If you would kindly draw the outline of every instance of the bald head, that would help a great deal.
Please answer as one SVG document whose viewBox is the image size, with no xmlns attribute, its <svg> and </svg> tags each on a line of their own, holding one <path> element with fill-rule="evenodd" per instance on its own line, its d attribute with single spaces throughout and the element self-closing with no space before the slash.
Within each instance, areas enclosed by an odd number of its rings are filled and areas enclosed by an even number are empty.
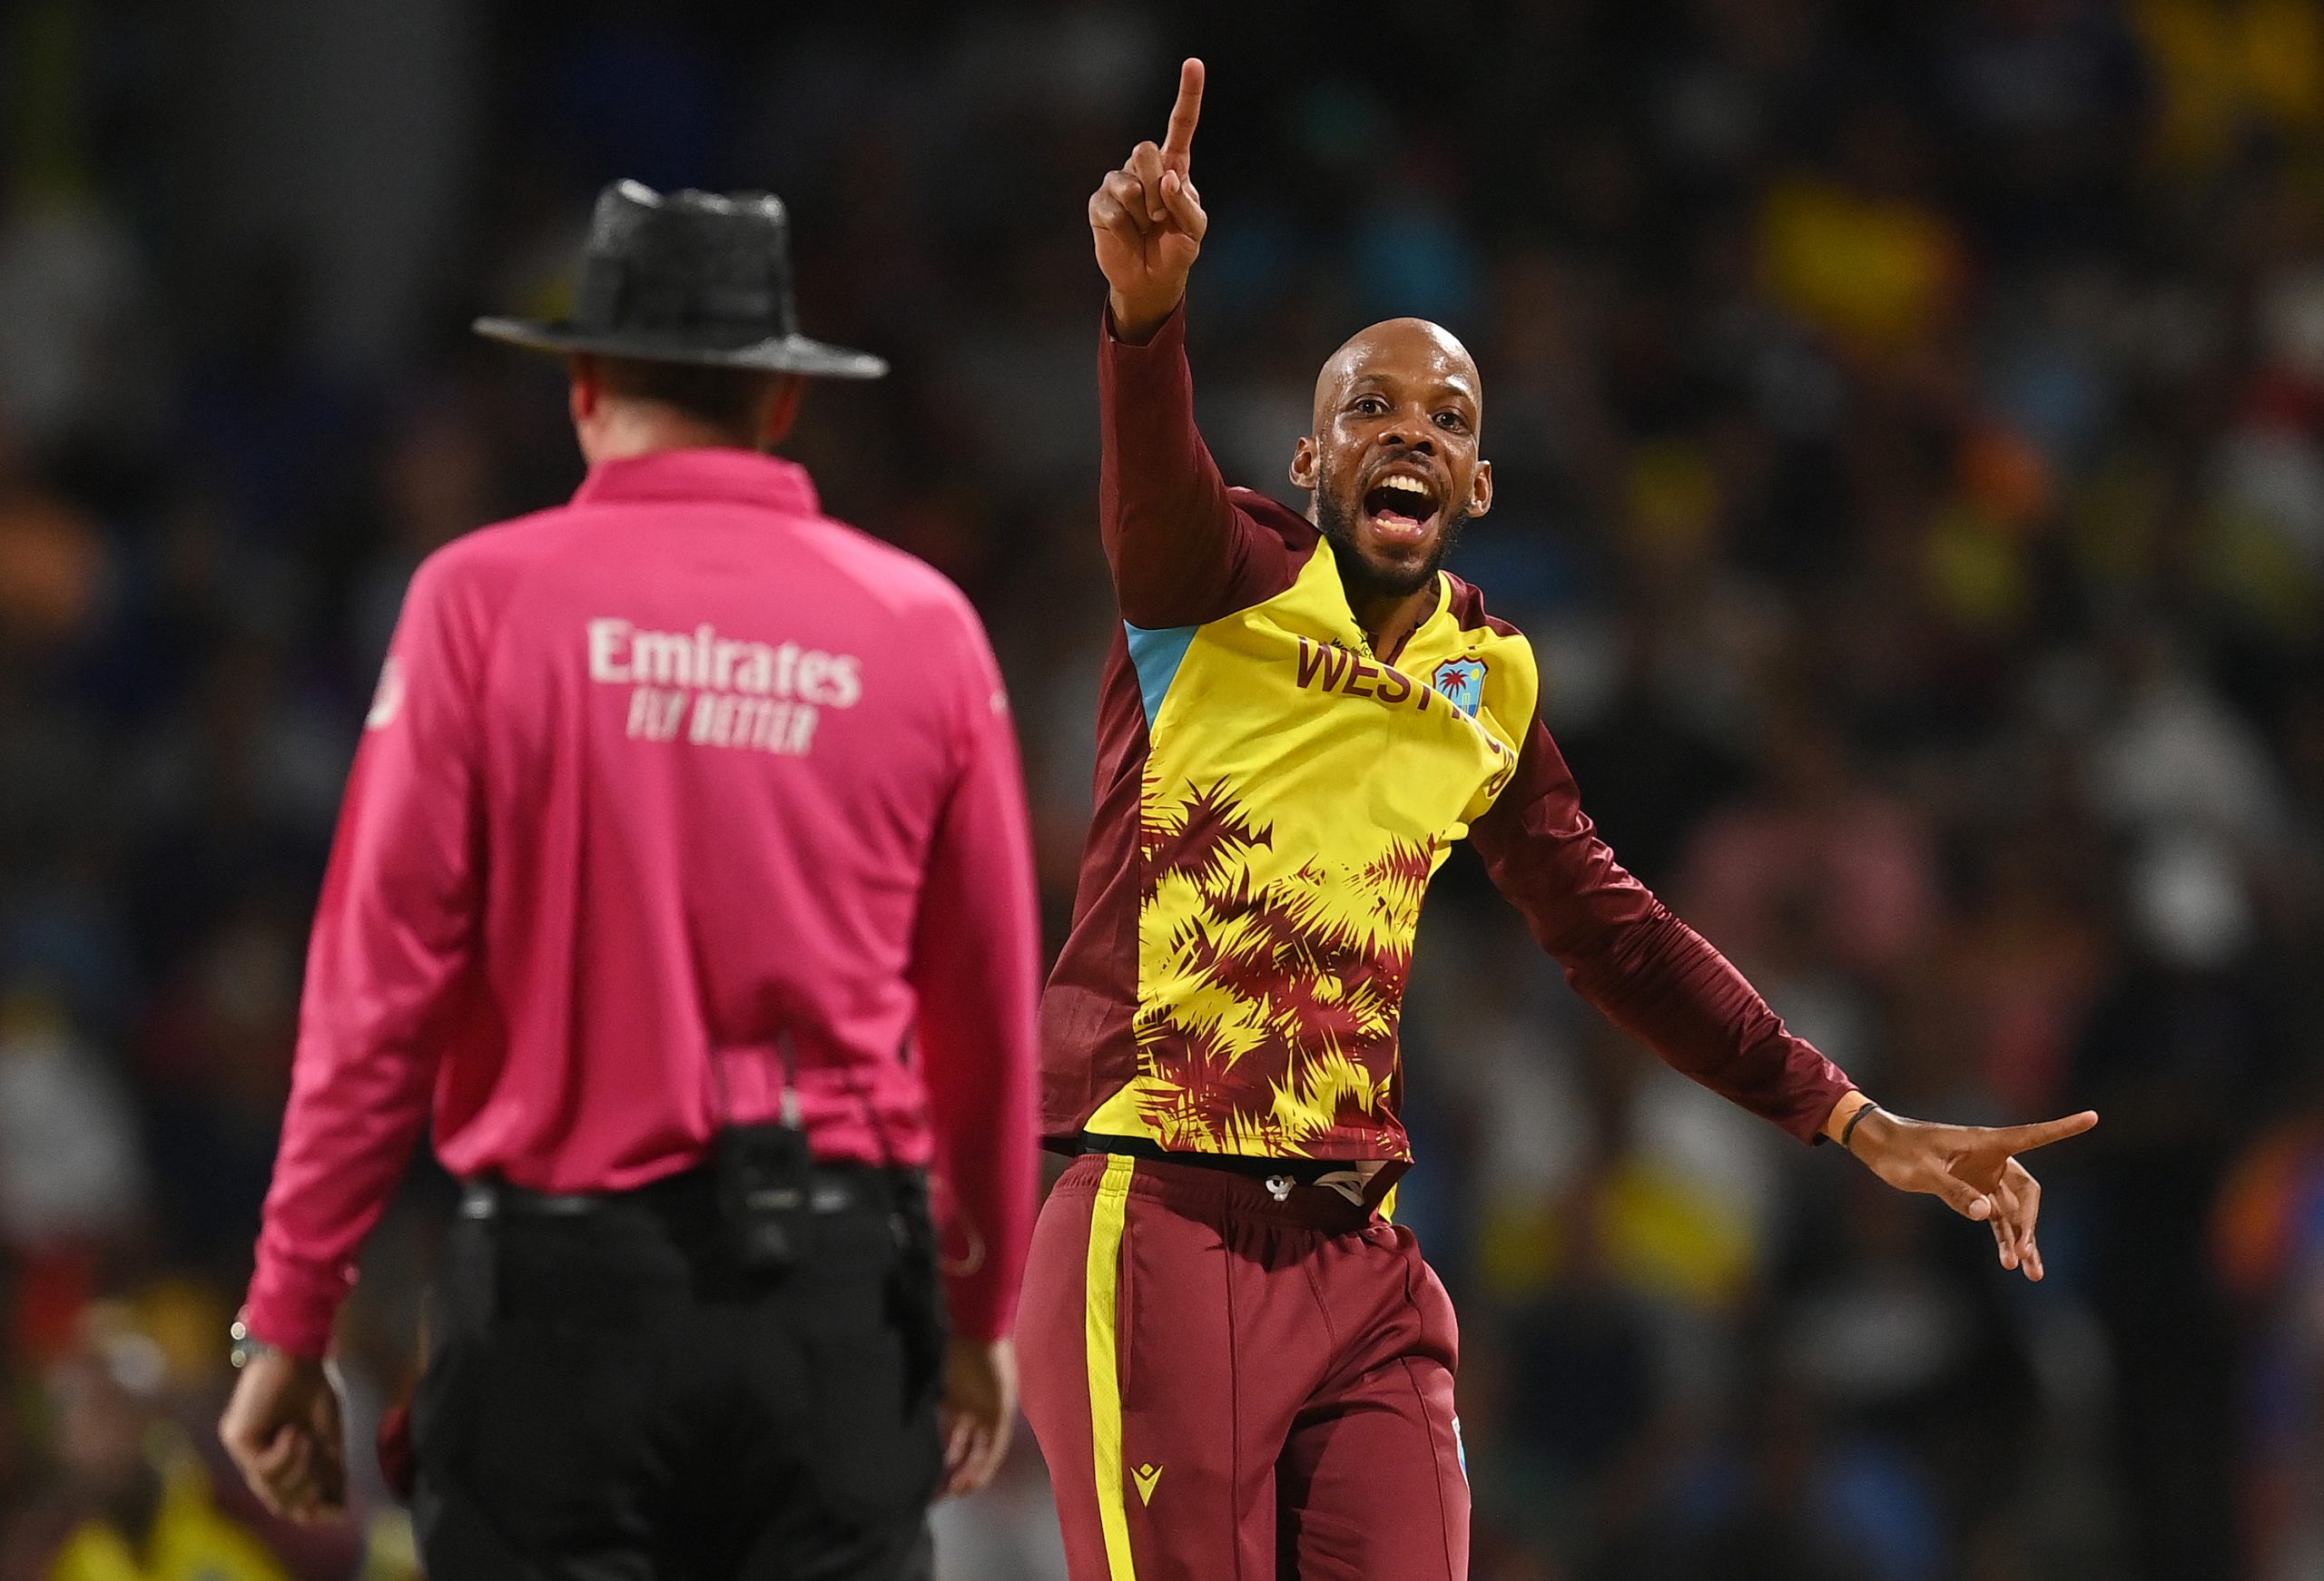
<svg viewBox="0 0 2324 1581">
<path fill-rule="evenodd" d="M 1432 378 L 1460 388 L 1481 417 L 1482 380 L 1472 358 L 1458 339 L 1438 323 L 1407 316 L 1376 322 L 1350 338 L 1325 360 L 1318 375 L 1314 395 L 1314 420 L 1318 433 L 1347 385 L 1376 368 L 1392 368 L 1403 377 Z"/>
<path fill-rule="evenodd" d="M 1403 317 L 1374 324 L 1354 336 L 1325 361 L 1315 385 L 1311 433 L 1297 445 L 1290 475 L 1295 484 L 1314 493 L 1313 517 L 1333 545 L 1338 569 L 1354 599 L 1397 601 L 1425 593 L 1466 522 L 1491 507 L 1491 467 L 1478 454 L 1482 388 L 1475 364 L 1460 341 L 1442 327 L 1423 319 Z"/>
</svg>

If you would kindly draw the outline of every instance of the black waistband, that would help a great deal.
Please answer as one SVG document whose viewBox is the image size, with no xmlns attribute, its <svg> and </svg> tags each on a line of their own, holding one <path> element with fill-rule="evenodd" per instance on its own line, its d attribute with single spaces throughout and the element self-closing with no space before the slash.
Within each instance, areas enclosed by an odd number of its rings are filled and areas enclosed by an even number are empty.
<svg viewBox="0 0 2324 1581">
<path fill-rule="evenodd" d="M 1151 1139 L 1084 1133 L 1078 1138 L 1066 1138 L 1060 1150 L 1075 1154 L 1120 1154 L 1228 1173 L 1260 1180 L 1285 1176 L 1303 1185 L 1313 1185 L 1327 1175 L 1362 1168 L 1367 1161 L 1315 1159 L 1166 1150 Z"/>
<path fill-rule="evenodd" d="M 706 1214 L 716 1212 L 718 1195 L 714 1174 L 705 1167 L 682 1171 L 627 1191 L 548 1194 L 521 1187 L 492 1175 L 464 1182 L 459 1213 L 466 1218 L 572 1218 L 634 1209 L 659 1212 L 697 1210 Z M 891 1213 L 910 1200 L 918 1172 L 857 1163 L 817 1162 L 810 1173 L 808 1211 L 818 1213 L 836 1213 L 862 1209 Z"/>
</svg>

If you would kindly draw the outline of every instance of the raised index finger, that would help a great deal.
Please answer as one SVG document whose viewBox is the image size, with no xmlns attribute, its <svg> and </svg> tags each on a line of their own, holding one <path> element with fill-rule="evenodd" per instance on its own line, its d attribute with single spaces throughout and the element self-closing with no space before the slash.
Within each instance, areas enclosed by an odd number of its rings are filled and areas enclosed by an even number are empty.
<svg viewBox="0 0 2324 1581">
<path fill-rule="evenodd" d="M 1177 96 L 1170 114 L 1167 130 L 1161 150 L 1166 162 L 1184 172 L 1188 159 L 1192 139 L 1198 121 L 1205 80 L 1205 67 L 1201 59 L 1189 57 L 1183 62 Z"/>
<path fill-rule="evenodd" d="M 2038 1148 L 2087 1132 L 2098 1123 L 2099 1115 L 2093 1111 L 2087 1111 L 2055 1120 L 1985 1131 L 1976 1141 L 1981 1150 L 2003 1152 L 2013 1154 Z"/>
</svg>

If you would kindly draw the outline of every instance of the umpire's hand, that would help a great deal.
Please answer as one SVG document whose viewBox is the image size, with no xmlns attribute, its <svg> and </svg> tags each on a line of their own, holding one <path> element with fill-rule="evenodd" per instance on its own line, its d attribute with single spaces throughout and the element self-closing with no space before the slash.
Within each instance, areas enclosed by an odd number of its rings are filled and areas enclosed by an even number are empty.
<svg viewBox="0 0 2324 1581">
<path fill-rule="evenodd" d="M 988 1484 L 1005 1457 L 1010 1443 L 1018 1405 L 1018 1373 L 1012 1341 L 1005 1339 L 986 1344 L 955 1338 L 949 1347 L 942 1414 L 945 1440 L 945 1478 L 940 1492 L 943 1498 L 972 1493 Z"/>
<path fill-rule="evenodd" d="M 345 1458 L 342 1402 L 335 1375 L 325 1364 L 267 1348 L 251 1357 L 241 1374 L 220 1423 L 220 1439 L 253 1493 L 272 1514 L 304 1523 L 341 1515 L 345 1505 Z"/>
</svg>

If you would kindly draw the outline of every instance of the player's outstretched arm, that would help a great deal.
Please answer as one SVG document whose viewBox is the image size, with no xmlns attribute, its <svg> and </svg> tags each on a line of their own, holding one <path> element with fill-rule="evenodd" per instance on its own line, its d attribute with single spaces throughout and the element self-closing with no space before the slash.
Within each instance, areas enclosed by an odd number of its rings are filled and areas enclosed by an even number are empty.
<svg viewBox="0 0 2324 1581">
<path fill-rule="evenodd" d="M 1734 966 L 1619 865 L 1582 810 L 1571 776 L 1547 730 L 1534 719 L 1512 782 L 1470 831 L 1490 874 L 1585 998 L 1683 1074 L 1808 1142 L 1819 1134 L 1845 1144 L 1890 1185 L 1939 1196 L 1964 1215 L 1992 1225 L 2003 1266 L 2039 1280 L 2042 1267 L 2035 1234 L 2041 1188 L 2014 1155 L 2085 1131 L 2097 1123 L 2095 1114 L 1998 1130 L 1910 1121 L 1878 1108 L 1813 1046 L 1791 1033 Z"/>
<path fill-rule="evenodd" d="M 1088 202 L 1088 214 L 1099 268 L 1107 280 L 1115 329 L 1124 340 L 1139 345 L 1149 339 L 1184 298 L 1188 276 L 1209 223 L 1190 175 L 1190 147 L 1199 116 L 1205 79 L 1203 62 L 1190 58 L 1183 63 L 1178 91 L 1163 142 L 1139 142 L 1121 169 L 1108 173 Z"/>
<path fill-rule="evenodd" d="M 1824 1134 L 1843 1144 L 1883 1180 L 1897 1189 L 1938 1196 L 1965 1217 L 1991 1225 L 2002 1266 L 2038 1281 L 2044 1273 L 2035 1234 L 2042 1187 L 2015 1155 L 2087 1132 L 2098 1123 L 2098 1114 L 2090 1111 L 2041 1123 L 1994 1128 L 1929 1123 L 1893 1115 L 1856 1091 L 1841 1098 L 1824 1124 Z"/>
</svg>

